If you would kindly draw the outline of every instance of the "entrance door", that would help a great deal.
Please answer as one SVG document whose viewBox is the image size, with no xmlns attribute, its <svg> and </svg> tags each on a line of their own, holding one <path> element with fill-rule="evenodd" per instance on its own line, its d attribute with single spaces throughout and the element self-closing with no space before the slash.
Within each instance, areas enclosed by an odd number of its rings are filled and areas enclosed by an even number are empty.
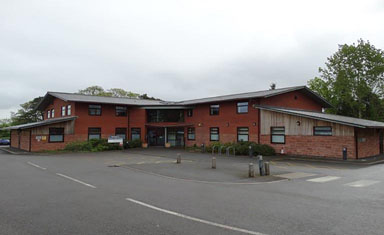
<svg viewBox="0 0 384 235">
<path fill-rule="evenodd" d="M 148 128 L 148 142 L 150 146 L 163 146 L 165 145 L 165 141 L 164 128 Z"/>
</svg>

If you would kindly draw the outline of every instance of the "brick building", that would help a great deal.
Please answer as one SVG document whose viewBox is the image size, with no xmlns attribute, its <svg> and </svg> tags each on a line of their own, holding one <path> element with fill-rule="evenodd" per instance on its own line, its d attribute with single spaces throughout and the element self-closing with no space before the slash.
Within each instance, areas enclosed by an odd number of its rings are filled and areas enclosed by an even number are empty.
<svg viewBox="0 0 384 235">
<path fill-rule="evenodd" d="M 72 141 L 83 141 L 95 138 L 107 138 L 111 136 L 120 136 L 129 141 L 139 139 L 150 146 L 163 146 L 167 144 L 173 146 L 189 146 L 207 144 L 217 141 L 223 142 L 252 141 L 273 146 L 280 153 L 292 155 L 317 156 L 339 158 L 343 158 L 343 149 L 348 158 L 361 158 L 383 154 L 383 134 L 384 123 L 360 119 L 322 113 L 323 109 L 331 107 L 328 102 L 305 86 L 285 88 L 175 102 L 82 95 L 56 92 L 48 92 L 36 108 L 44 112 L 44 121 L 11 127 L 11 147 L 31 151 L 53 150 L 63 148 Z"/>
</svg>

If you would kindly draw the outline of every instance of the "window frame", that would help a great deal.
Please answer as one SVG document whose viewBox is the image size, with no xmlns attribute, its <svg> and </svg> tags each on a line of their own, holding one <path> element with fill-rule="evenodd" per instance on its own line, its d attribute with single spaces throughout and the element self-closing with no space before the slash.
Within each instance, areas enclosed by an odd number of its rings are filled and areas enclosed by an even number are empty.
<svg viewBox="0 0 384 235">
<path fill-rule="evenodd" d="M 210 104 L 210 109 L 209 110 L 210 116 L 218 116 L 220 113 L 220 104 Z M 217 114 L 214 114 L 213 112 L 214 108 L 211 106 L 217 106 Z"/>
<path fill-rule="evenodd" d="M 249 142 L 249 127 L 237 127 L 237 142 Z M 239 135 L 240 137 L 239 130 L 240 129 L 242 128 L 246 128 L 247 130 L 247 141 L 239 140 Z M 243 135 L 245 134 L 240 134 Z"/>
<path fill-rule="evenodd" d="M 62 106 L 61 109 L 61 116 L 63 117 L 67 115 L 67 110 L 66 106 Z"/>
<path fill-rule="evenodd" d="M 210 141 L 220 141 L 220 132 L 219 127 L 210 127 Z M 217 138 L 218 136 L 217 140 L 213 140 L 212 137 L 212 129 L 217 129 Z"/>
<path fill-rule="evenodd" d="M 313 129 L 313 136 L 333 136 L 333 130 L 332 126 L 314 126 Z M 329 127 L 330 129 L 330 133 L 332 134 L 328 135 L 316 134 L 316 128 L 318 128 L 319 127 Z"/>
<path fill-rule="evenodd" d="M 248 114 L 249 110 L 249 103 L 248 101 L 244 101 L 242 102 L 237 102 L 236 105 L 236 110 L 237 114 Z M 239 112 L 239 107 L 247 107 L 247 111 L 245 112 Z M 247 105 L 241 105 L 239 106 L 240 103 L 247 103 Z"/>
<path fill-rule="evenodd" d="M 71 116 L 72 115 L 72 111 L 71 108 L 72 108 L 70 104 L 68 106 L 67 104 L 66 110 L 66 114 L 67 116 Z"/>
<path fill-rule="evenodd" d="M 286 126 L 274 126 L 272 127 L 271 125 L 270 130 L 270 138 L 271 138 L 270 140 L 271 144 L 285 144 L 286 142 L 285 127 Z M 273 134 L 273 128 L 283 128 L 284 130 L 284 134 Z M 284 138 L 284 142 L 273 142 L 273 136 L 283 136 Z"/>
<path fill-rule="evenodd" d="M 128 115 L 128 111 L 127 106 L 116 105 L 115 108 L 115 116 L 118 117 L 127 117 Z M 126 109 L 125 110 L 125 115 L 118 115 L 118 108 Z"/>
<path fill-rule="evenodd" d="M 90 130 L 93 129 L 99 129 L 100 131 L 98 135 L 99 135 L 99 138 L 97 139 L 101 139 L 101 132 L 102 134 L 101 130 L 102 132 L 101 127 L 89 127 L 88 130 L 88 141 L 92 139 L 89 138 L 90 134 Z M 97 134 L 93 133 L 91 134 L 95 135 Z"/>
<path fill-rule="evenodd" d="M 50 119 L 51 117 L 51 110 L 48 110 L 47 113 L 47 119 Z"/>
<path fill-rule="evenodd" d="M 125 139 L 124 137 L 123 140 L 127 140 L 127 128 L 123 127 L 118 127 L 116 128 L 115 129 L 115 136 L 119 136 L 123 134 L 120 133 L 120 135 L 117 130 L 120 129 L 120 130 L 124 130 Z"/>
<path fill-rule="evenodd" d="M 54 118 L 55 116 L 55 109 L 51 109 L 51 118 Z"/>
<path fill-rule="evenodd" d="M 102 105 L 100 104 L 89 104 L 88 107 L 88 115 L 91 116 L 101 116 L 102 114 Z M 100 113 L 98 114 L 91 114 L 91 110 L 95 109 L 97 110 L 96 108 L 92 108 L 89 106 L 100 106 Z"/>
<path fill-rule="evenodd" d="M 51 127 L 50 129 L 49 127 L 48 143 L 60 143 L 64 142 L 65 135 L 65 131 L 63 127 Z M 51 141 L 51 136 L 58 136 L 60 135 L 62 136 L 62 140 L 60 141 Z M 58 129 L 62 130 L 62 134 L 51 134 L 51 130 L 54 130 L 52 129 L 58 130 Z"/>
<path fill-rule="evenodd" d="M 139 139 L 137 139 L 141 141 L 141 128 L 139 127 L 132 127 L 130 131 L 130 140 L 133 141 L 133 140 L 132 136 L 133 132 L 134 129 L 139 130 Z"/>
<path fill-rule="evenodd" d="M 188 127 L 187 130 L 187 140 L 196 140 L 196 131 L 195 127 Z M 190 135 L 193 135 L 193 138 L 190 138 Z M 191 133 L 190 131 L 191 129 Z"/>
<path fill-rule="evenodd" d="M 193 109 L 188 109 L 187 112 L 187 117 L 192 117 L 193 115 Z"/>
</svg>

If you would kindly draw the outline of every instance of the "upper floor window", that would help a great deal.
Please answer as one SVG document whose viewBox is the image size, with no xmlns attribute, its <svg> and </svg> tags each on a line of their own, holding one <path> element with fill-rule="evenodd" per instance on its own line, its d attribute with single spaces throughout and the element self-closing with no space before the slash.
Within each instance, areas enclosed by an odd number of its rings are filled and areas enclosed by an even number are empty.
<svg viewBox="0 0 384 235">
<path fill-rule="evenodd" d="M 192 117 L 193 115 L 193 109 L 188 109 L 187 111 L 187 115 L 188 117 Z"/>
<path fill-rule="evenodd" d="M 101 116 L 101 105 L 89 105 L 88 112 L 89 110 L 89 115 L 94 116 Z"/>
<path fill-rule="evenodd" d="M 210 128 L 210 141 L 219 141 L 219 128 L 217 127 L 214 127 Z"/>
<path fill-rule="evenodd" d="M 190 140 L 195 140 L 195 129 L 194 127 L 190 127 L 188 128 L 187 139 Z"/>
<path fill-rule="evenodd" d="M 49 109 L 47 112 L 47 119 L 51 118 L 51 111 Z"/>
<path fill-rule="evenodd" d="M 184 122 L 184 110 L 174 109 L 148 109 L 147 112 L 147 122 Z"/>
<path fill-rule="evenodd" d="M 271 127 L 271 143 L 284 144 L 285 144 L 285 127 Z"/>
<path fill-rule="evenodd" d="M 55 110 L 53 108 L 51 111 L 51 117 L 54 118 L 55 116 Z"/>
<path fill-rule="evenodd" d="M 71 105 L 67 105 L 67 115 L 70 116 L 71 114 Z"/>
<path fill-rule="evenodd" d="M 238 102 L 237 105 L 237 113 L 241 114 L 242 113 L 248 113 L 248 102 Z"/>
<path fill-rule="evenodd" d="M 116 116 L 127 116 L 127 107 L 123 106 L 116 106 Z"/>
<path fill-rule="evenodd" d="M 49 141 L 50 143 L 57 142 L 64 142 L 64 128 L 49 128 Z"/>
<path fill-rule="evenodd" d="M 210 105 L 210 115 L 219 115 L 219 111 L 220 105 L 216 104 L 217 105 Z"/>
<path fill-rule="evenodd" d="M 330 126 L 315 126 L 314 129 L 314 135 L 319 136 L 332 136 L 332 127 Z"/>
<path fill-rule="evenodd" d="M 65 116 L 66 114 L 66 106 L 62 106 L 61 111 L 61 116 Z"/>
</svg>

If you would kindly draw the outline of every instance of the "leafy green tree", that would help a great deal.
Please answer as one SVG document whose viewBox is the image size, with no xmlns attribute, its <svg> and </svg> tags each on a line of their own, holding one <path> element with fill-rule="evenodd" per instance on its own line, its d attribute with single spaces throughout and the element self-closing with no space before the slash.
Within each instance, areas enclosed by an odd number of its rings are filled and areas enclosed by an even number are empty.
<svg viewBox="0 0 384 235">
<path fill-rule="evenodd" d="M 1 130 L 3 128 L 10 126 L 10 120 L 8 119 L 2 119 L 4 120 L 0 120 L 0 134 L 0 138 L 9 138 L 10 136 L 10 131 L 6 130 Z"/>
<path fill-rule="evenodd" d="M 91 86 L 86 88 L 82 90 L 79 90 L 78 93 L 81 94 L 90 95 L 101 96 L 112 96 L 112 94 L 104 90 L 105 89 L 99 86 Z"/>
<path fill-rule="evenodd" d="M 37 105 L 43 98 L 44 97 L 37 97 L 32 100 L 20 105 L 22 107 L 16 113 L 12 112 L 11 115 L 11 124 L 14 125 L 26 124 L 27 123 L 41 121 L 42 119 L 42 112 L 35 109 Z"/>
<path fill-rule="evenodd" d="M 334 107 L 327 110 L 327 112 L 337 114 L 350 116 L 375 120 L 384 120 L 384 104 L 383 100 L 384 92 L 384 52 L 380 49 L 378 49 L 368 41 L 360 39 L 357 44 L 347 45 L 348 44 L 340 45 L 338 51 L 328 58 L 324 68 L 319 68 L 320 76 L 308 81 L 308 86 L 329 101 Z"/>
<path fill-rule="evenodd" d="M 112 88 L 107 91 L 107 92 L 111 94 L 111 96 L 116 97 L 121 97 L 134 98 L 138 98 L 139 96 L 139 94 L 128 91 L 123 90 L 125 89 L 116 88 Z"/>
<path fill-rule="evenodd" d="M 112 88 L 108 90 L 106 90 L 103 88 L 99 86 L 91 86 L 77 92 L 80 94 L 90 95 L 103 96 L 113 97 L 132 98 L 147 99 L 156 100 L 160 100 L 153 97 L 150 97 L 146 94 L 141 95 L 137 93 L 132 93 L 134 92 L 123 90 L 125 89 L 117 88 Z"/>
</svg>

